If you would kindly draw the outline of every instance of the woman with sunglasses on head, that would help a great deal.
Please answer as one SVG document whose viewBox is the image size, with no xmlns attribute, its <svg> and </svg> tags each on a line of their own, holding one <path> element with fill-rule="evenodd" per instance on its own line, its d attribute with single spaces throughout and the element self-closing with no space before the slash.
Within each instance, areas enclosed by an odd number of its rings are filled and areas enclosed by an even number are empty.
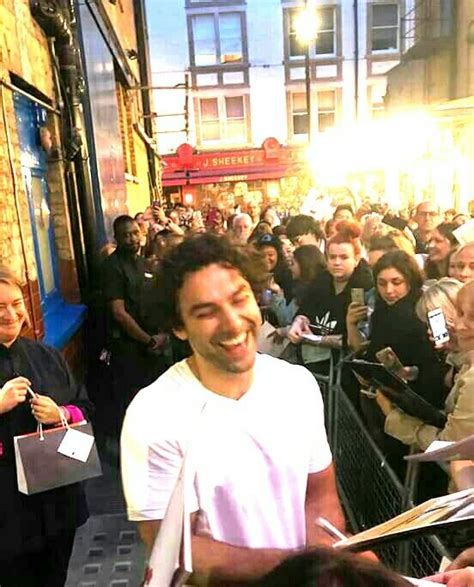
<svg viewBox="0 0 474 587">
<path fill-rule="evenodd" d="M 84 493 L 78 483 L 31 495 L 24 495 L 18 491 L 14 444 L 14 436 L 36 432 L 38 423 L 48 426 L 59 426 L 65 418 L 70 424 L 86 419 L 92 408 L 82 387 L 76 385 L 64 359 L 58 352 L 39 343 L 22 337 L 21 333 L 28 320 L 20 282 L 9 269 L 0 266 L 0 484 L 2 497 L 0 501 L 0 584 L 4 587 L 64 587 L 76 529 L 86 521 L 88 514 Z"/>
</svg>

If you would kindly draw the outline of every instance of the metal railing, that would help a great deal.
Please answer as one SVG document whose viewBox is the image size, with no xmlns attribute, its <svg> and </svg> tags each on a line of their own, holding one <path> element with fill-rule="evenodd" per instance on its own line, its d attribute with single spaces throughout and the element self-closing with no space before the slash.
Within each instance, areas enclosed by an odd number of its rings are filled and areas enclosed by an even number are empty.
<svg viewBox="0 0 474 587">
<path fill-rule="evenodd" d="M 418 483 L 418 463 L 410 463 L 407 468 L 407 473 L 403 484 L 390 466 L 386 458 L 371 436 L 364 422 L 341 385 L 341 375 L 342 361 L 333 354 L 329 376 L 314 375 L 320 384 L 325 406 L 325 418 L 328 436 L 336 467 L 339 493 L 352 532 L 361 531 L 381 523 L 413 506 Z M 439 567 L 440 559 L 448 553 L 441 541 L 435 536 L 424 536 L 387 545 L 376 550 L 382 561 L 390 567 L 404 574 L 420 577 L 434 573 Z M 440 469 L 440 475 L 446 474 Z"/>
</svg>

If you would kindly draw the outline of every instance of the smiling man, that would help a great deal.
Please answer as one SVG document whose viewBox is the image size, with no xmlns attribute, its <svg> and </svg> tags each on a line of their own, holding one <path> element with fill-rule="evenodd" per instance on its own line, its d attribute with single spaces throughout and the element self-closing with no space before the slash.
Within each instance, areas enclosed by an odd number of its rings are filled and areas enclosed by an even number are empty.
<svg viewBox="0 0 474 587">
<path fill-rule="evenodd" d="M 181 339 L 189 342 L 193 356 L 172 367 L 155 382 L 138 394 L 128 409 L 122 434 L 122 472 L 129 518 L 138 522 L 142 538 L 151 550 L 179 474 L 185 452 L 191 445 L 196 472 L 192 486 L 185 491 L 186 508 L 192 512 L 192 547 L 194 572 L 208 581 L 247 581 L 263 575 L 294 550 L 329 540 L 315 525 L 317 516 L 323 516 L 343 530 L 344 521 L 336 490 L 333 466 L 324 425 L 323 406 L 318 386 L 311 374 L 304 369 L 256 352 L 261 316 L 246 273 L 243 253 L 224 238 L 206 234 L 187 240 L 173 250 L 163 261 L 158 281 L 160 302 L 166 304 L 170 329 Z"/>
</svg>

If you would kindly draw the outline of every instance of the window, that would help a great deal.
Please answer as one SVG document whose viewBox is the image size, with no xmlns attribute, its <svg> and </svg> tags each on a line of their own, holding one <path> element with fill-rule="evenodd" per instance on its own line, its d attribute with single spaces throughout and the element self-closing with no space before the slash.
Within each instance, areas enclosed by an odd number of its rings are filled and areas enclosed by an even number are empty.
<svg viewBox="0 0 474 587">
<path fill-rule="evenodd" d="M 295 137 L 308 134 L 308 117 L 307 106 L 306 93 L 293 93 L 291 96 L 291 106 L 292 128 L 292 132 Z"/>
<path fill-rule="evenodd" d="M 241 13 L 235 12 L 225 12 L 218 14 L 210 14 L 196 15 L 192 16 L 192 30 L 194 54 L 194 66 L 211 66 L 221 64 L 243 62 L 242 25 Z"/>
<path fill-rule="evenodd" d="M 218 105 L 218 101 L 216 97 L 211 99 L 203 99 L 200 101 L 201 121 L 201 127 L 202 139 L 203 141 L 218 140 L 221 138 L 220 129 Z"/>
<path fill-rule="evenodd" d="M 200 118 L 201 141 L 204 142 L 224 140 L 230 143 L 247 143 L 246 104 L 243 96 L 232 97 L 210 98 L 201 99 L 199 104 Z"/>
<path fill-rule="evenodd" d="M 241 141 L 246 139 L 246 131 L 245 122 L 244 105 L 243 96 L 238 97 L 226 97 L 225 100 L 226 122 L 227 130 L 227 138 L 232 140 Z"/>
<path fill-rule="evenodd" d="M 315 33 L 316 40 L 311 44 L 310 53 L 311 57 L 329 55 L 335 55 L 336 50 L 335 25 L 335 7 L 317 8 L 317 15 L 318 29 Z M 296 25 L 297 20 L 300 10 L 293 9 L 288 11 L 288 45 L 290 58 L 302 58 L 305 54 L 305 44 L 299 41 Z"/>
<path fill-rule="evenodd" d="M 398 50 L 399 42 L 399 17 L 397 4 L 381 4 L 379 5 L 372 5 L 372 19 L 371 42 L 372 52 L 389 51 L 394 51 Z"/>
<path fill-rule="evenodd" d="M 333 89 L 328 91 L 322 91 L 318 92 L 318 128 L 320 132 L 323 132 L 334 126 L 336 121 L 336 93 Z"/>
</svg>

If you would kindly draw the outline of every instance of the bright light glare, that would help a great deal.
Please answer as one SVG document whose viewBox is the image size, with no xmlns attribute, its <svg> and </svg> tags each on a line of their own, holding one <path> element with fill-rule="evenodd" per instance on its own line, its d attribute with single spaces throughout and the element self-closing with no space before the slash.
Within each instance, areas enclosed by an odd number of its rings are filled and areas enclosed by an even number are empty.
<svg viewBox="0 0 474 587">
<path fill-rule="evenodd" d="M 300 12 L 295 18 L 294 24 L 298 39 L 305 43 L 309 43 L 315 40 L 317 36 L 318 26 L 318 21 L 315 9 L 308 8 Z"/>
</svg>

